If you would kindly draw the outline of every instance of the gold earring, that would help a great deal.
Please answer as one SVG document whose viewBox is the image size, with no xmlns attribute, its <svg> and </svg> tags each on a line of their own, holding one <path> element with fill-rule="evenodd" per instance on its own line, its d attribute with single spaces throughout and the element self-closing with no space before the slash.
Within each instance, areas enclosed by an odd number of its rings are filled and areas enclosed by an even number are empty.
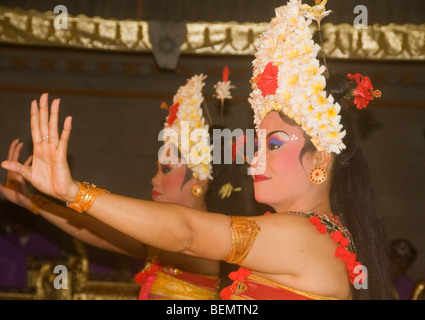
<svg viewBox="0 0 425 320">
<path fill-rule="evenodd" d="M 323 168 L 317 167 L 311 171 L 310 175 L 310 179 L 312 183 L 319 185 L 323 183 L 327 180 L 327 172 Z"/>
<path fill-rule="evenodd" d="M 198 185 L 193 185 L 195 186 L 192 186 L 191 192 L 193 196 L 198 197 L 202 195 L 203 191 L 202 187 Z"/>
</svg>

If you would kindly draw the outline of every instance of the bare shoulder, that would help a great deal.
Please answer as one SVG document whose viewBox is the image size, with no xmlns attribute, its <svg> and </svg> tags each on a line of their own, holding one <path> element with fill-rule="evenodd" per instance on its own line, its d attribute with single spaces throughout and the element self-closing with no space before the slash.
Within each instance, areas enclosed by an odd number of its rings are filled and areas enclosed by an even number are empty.
<svg viewBox="0 0 425 320">
<path fill-rule="evenodd" d="M 261 230 L 252 249 L 252 253 L 246 259 L 246 267 L 252 269 L 256 274 L 276 282 L 295 288 L 320 295 L 344 298 L 349 296 L 350 288 L 345 264 L 342 260 L 335 257 L 336 244 L 327 232 L 319 232 L 317 228 L 308 217 L 284 213 L 254 217 Z"/>
<path fill-rule="evenodd" d="M 322 272 L 330 268 L 336 267 L 340 268 L 338 261 L 335 257 L 335 251 L 337 247 L 329 234 L 322 234 L 317 229 L 310 221 L 308 217 L 285 213 L 279 213 L 254 218 L 261 229 L 253 248 L 253 256 L 256 255 L 256 260 L 261 259 L 261 261 L 266 262 L 263 266 L 267 266 L 265 272 L 276 274 L 290 274 L 296 276 L 303 274 Z"/>
</svg>

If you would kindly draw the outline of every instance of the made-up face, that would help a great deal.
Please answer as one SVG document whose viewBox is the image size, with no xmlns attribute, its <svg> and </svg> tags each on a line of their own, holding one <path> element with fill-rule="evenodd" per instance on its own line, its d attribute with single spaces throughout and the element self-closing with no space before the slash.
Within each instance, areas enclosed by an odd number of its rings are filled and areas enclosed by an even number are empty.
<svg viewBox="0 0 425 320">
<path fill-rule="evenodd" d="M 156 175 L 152 178 L 152 200 L 160 202 L 166 202 L 184 205 L 186 205 L 190 199 L 191 195 L 191 187 L 194 183 L 191 183 L 192 177 L 187 181 L 184 181 L 188 170 L 191 172 L 185 164 L 177 164 L 169 162 L 161 162 L 161 158 L 158 162 L 158 167 Z"/>
<path fill-rule="evenodd" d="M 305 140 L 303 131 L 300 127 L 291 125 L 282 120 L 278 112 L 270 112 L 262 121 L 259 129 L 265 129 L 265 139 L 259 138 L 258 154 L 265 165 L 265 169 L 263 174 L 253 176 L 254 182 L 255 197 L 258 202 L 267 204 L 271 206 L 277 211 L 291 210 L 291 208 L 299 207 L 305 194 L 311 187 L 311 183 L 309 180 L 309 173 L 314 167 L 314 163 L 312 153 L 306 153 L 300 161 L 300 154 L 304 146 Z"/>
</svg>

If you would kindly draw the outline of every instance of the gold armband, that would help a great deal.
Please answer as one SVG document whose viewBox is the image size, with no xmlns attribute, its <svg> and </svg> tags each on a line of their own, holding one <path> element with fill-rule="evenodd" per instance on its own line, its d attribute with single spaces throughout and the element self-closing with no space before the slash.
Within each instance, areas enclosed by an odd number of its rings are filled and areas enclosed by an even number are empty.
<svg viewBox="0 0 425 320">
<path fill-rule="evenodd" d="M 68 207 L 80 213 L 87 212 L 92 206 L 96 198 L 104 194 L 109 192 L 101 188 L 97 188 L 94 184 L 90 184 L 86 182 L 80 183 L 79 191 L 75 199 L 72 203 L 67 203 Z"/>
<path fill-rule="evenodd" d="M 225 261 L 231 263 L 235 264 L 239 264 L 243 262 L 251 249 L 259 232 L 260 232 L 260 228 L 254 220 L 248 217 L 232 216 L 231 219 L 232 245 L 231 251 L 225 259 Z"/>
<path fill-rule="evenodd" d="M 31 198 L 31 202 L 29 206 L 26 208 L 34 214 L 38 214 L 41 208 L 47 204 L 51 201 L 45 198 L 40 195 L 33 195 Z"/>
</svg>

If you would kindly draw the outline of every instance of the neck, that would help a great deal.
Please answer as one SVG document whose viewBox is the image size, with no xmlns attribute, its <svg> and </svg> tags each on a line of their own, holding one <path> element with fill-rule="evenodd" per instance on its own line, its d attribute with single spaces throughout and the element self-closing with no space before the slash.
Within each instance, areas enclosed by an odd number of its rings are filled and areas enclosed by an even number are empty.
<svg viewBox="0 0 425 320">
<path fill-rule="evenodd" d="M 333 214 L 331 207 L 329 193 L 327 190 L 327 186 L 312 186 L 313 188 L 302 197 L 293 201 L 288 202 L 286 201 L 282 203 L 273 206 L 276 212 L 297 211 L 308 211 L 320 213 Z"/>
<path fill-rule="evenodd" d="M 193 197 L 188 201 L 187 206 L 194 209 L 202 211 L 207 211 L 207 208 L 206 203 L 204 197 L 197 198 Z"/>
</svg>

